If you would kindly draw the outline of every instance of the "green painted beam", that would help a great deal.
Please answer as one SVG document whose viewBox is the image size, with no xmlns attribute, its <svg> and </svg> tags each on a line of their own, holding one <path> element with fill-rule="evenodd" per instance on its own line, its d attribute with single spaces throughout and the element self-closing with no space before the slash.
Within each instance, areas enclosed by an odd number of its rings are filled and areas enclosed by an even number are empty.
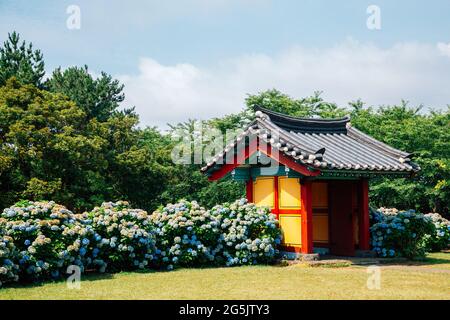
<svg viewBox="0 0 450 320">
<path fill-rule="evenodd" d="M 240 167 L 236 168 L 228 175 L 225 177 L 230 177 L 235 180 L 242 181 L 247 181 L 250 177 L 254 179 L 261 176 L 284 176 L 296 178 L 302 178 L 303 176 L 297 172 L 290 169 L 286 170 L 285 166 L 281 166 L 277 167 Z"/>
<path fill-rule="evenodd" d="M 303 175 L 291 169 L 286 170 L 286 167 L 282 165 L 275 167 L 265 167 L 254 165 L 250 163 L 243 167 L 236 168 L 224 177 L 224 179 L 231 179 L 239 181 L 247 181 L 250 177 L 254 179 L 261 176 L 284 176 L 296 178 L 305 178 Z M 408 176 L 408 173 L 402 172 L 384 172 L 362 171 L 340 170 L 321 170 L 321 174 L 316 177 L 307 177 L 311 180 L 357 180 L 361 178 L 373 178 L 381 176 L 387 176 L 392 178 L 396 178 Z"/>
<path fill-rule="evenodd" d="M 261 176 L 283 176 L 300 178 L 304 176 L 295 171 L 291 169 L 287 168 L 287 171 L 285 166 L 278 166 L 276 167 L 255 167 L 251 168 L 251 174 L 252 178 L 255 178 Z"/>
</svg>

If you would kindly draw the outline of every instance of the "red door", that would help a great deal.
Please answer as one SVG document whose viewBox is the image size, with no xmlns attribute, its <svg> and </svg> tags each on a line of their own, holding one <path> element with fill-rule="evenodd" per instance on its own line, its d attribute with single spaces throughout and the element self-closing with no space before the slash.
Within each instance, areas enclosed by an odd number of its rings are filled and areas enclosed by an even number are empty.
<svg viewBox="0 0 450 320">
<path fill-rule="evenodd" d="M 354 183 L 349 181 L 337 181 L 330 183 L 329 193 L 330 217 L 330 240 L 331 238 L 330 246 L 331 254 L 345 256 L 353 256 L 355 252 L 354 246 L 353 225 L 353 216 L 352 212 L 353 207 Z"/>
</svg>

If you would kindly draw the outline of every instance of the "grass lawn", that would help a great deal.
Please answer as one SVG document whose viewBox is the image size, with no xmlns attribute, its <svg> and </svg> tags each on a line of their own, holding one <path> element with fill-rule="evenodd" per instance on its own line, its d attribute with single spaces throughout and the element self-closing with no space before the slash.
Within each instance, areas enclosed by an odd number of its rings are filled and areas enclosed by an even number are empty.
<svg viewBox="0 0 450 320">
<path fill-rule="evenodd" d="M 381 289 L 368 290 L 366 283 L 369 275 L 365 266 L 355 266 L 331 268 L 327 267 L 309 267 L 304 265 L 278 266 L 255 266 L 228 268 L 194 269 L 182 269 L 170 272 L 130 272 L 111 275 L 96 275 L 84 276 L 80 290 L 68 289 L 65 282 L 47 283 L 41 285 L 19 286 L 0 289 L 0 300 L 5 299 L 450 299 L 450 253 L 436 253 L 430 254 L 424 262 L 381 266 Z"/>
</svg>

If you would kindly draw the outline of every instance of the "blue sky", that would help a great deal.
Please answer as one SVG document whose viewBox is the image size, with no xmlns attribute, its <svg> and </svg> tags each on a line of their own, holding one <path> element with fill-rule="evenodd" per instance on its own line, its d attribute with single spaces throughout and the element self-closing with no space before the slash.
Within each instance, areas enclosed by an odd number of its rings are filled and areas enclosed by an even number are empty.
<svg viewBox="0 0 450 320">
<path fill-rule="evenodd" d="M 237 111 L 241 108 L 246 94 L 276 87 L 296 97 L 307 96 L 315 90 L 322 90 L 326 99 L 342 104 L 360 97 L 370 105 L 392 104 L 404 99 L 433 108 L 443 108 L 450 103 L 450 26 L 450 1 L 380 1 L 348 0 L 342 1 L 244 0 L 114 1 L 99 0 L 95 1 L 17 1 L 0 0 L 0 40 L 4 40 L 9 31 L 17 30 L 25 40 L 30 40 L 44 52 L 48 73 L 57 66 L 88 65 L 93 73 L 105 71 L 121 79 L 126 85 L 127 104 L 136 105 L 143 124 L 164 126 L 166 122 L 181 121 L 189 117 L 209 117 Z M 81 27 L 78 31 L 66 28 L 68 5 L 78 5 L 81 11 Z M 369 30 L 366 25 L 368 15 L 366 10 L 369 5 L 377 5 L 381 11 L 381 30 Z"/>
</svg>

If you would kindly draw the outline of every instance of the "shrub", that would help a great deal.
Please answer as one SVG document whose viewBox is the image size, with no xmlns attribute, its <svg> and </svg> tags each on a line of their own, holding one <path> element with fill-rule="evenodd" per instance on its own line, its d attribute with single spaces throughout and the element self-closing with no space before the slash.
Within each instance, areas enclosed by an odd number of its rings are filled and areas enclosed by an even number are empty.
<svg viewBox="0 0 450 320">
<path fill-rule="evenodd" d="M 20 267 L 20 277 L 34 280 L 46 278 L 58 278 L 68 265 L 78 265 L 83 272 L 85 266 L 90 264 L 90 258 L 85 255 L 87 243 L 85 239 L 93 232 L 91 227 L 83 225 L 72 212 L 64 207 L 53 202 L 37 202 L 21 201 L 3 211 L 0 220 L 0 227 L 6 236 L 12 237 L 15 246 L 18 251 L 18 263 Z"/>
<path fill-rule="evenodd" d="M 18 275 L 19 267 L 16 262 L 18 253 L 13 242 L 12 238 L 8 236 L 4 236 L 0 234 L 0 287 L 2 287 L 3 283 L 13 282 L 18 281 L 19 277 Z"/>
<path fill-rule="evenodd" d="M 220 237 L 221 253 L 225 259 L 227 266 L 250 264 L 266 263 L 271 262 L 278 253 L 276 247 L 281 241 L 281 233 L 275 215 L 271 214 L 269 209 L 264 207 L 258 207 L 252 203 L 247 203 L 247 199 L 240 199 L 231 204 L 218 205 L 211 210 L 213 214 L 221 218 L 221 229 L 222 233 Z"/>
<path fill-rule="evenodd" d="M 427 217 L 431 220 L 435 228 L 434 232 L 430 234 L 427 238 L 427 246 L 430 251 L 434 252 L 439 251 L 445 249 L 449 246 L 450 242 L 450 221 L 444 218 L 438 213 L 429 213 L 424 216 Z"/>
<path fill-rule="evenodd" d="M 111 202 L 105 202 L 99 207 L 94 208 L 91 212 L 84 213 L 84 217 L 88 218 L 91 221 L 93 230 L 95 230 L 91 254 L 94 262 L 101 266 L 100 271 L 104 272 L 106 268 L 110 271 L 115 271 L 133 269 L 142 269 L 156 263 L 156 257 L 155 238 L 152 226 L 147 212 L 139 209 L 131 209 L 126 201 L 119 201 L 115 203 Z"/>
<path fill-rule="evenodd" d="M 268 209 L 257 207 L 253 204 L 249 204 L 245 198 L 230 204 L 219 205 L 207 211 L 196 202 L 182 201 L 176 204 L 171 204 L 154 212 L 151 217 L 152 221 L 157 228 L 157 248 L 167 248 L 167 250 L 157 250 L 161 260 L 161 264 L 166 265 L 170 269 L 176 266 L 209 265 L 224 265 L 228 266 L 271 262 L 277 253 L 275 247 L 280 241 L 280 231 L 277 227 L 275 216 L 270 213 Z"/>
<path fill-rule="evenodd" d="M 156 229 L 158 253 L 159 263 L 171 269 L 175 266 L 210 265 L 218 263 L 215 258 L 220 249 L 218 243 L 221 223 L 218 217 L 212 215 L 210 211 L 206 210 L 195 201 L 190 202 L 183 200 L 175 204 L 170 204 L 155 211 L 151 216 L 151 220 Z"/>
<path fill-rule="evenodd" d="M 176 266 L 228 266 L 271 262 L 277 253 L 276 245 L 280 243 L 281 234 L 274 215 L 266 208 L 259 208 L 243 199 L 230 204 L 219 205 L 210 210 L 206 210 L 195 202 L 181 201 L 156 210 L 151 216 L 141 209 L 133 209 L 124 201 L 105 203 L 89 212 L 75 214 L 66 208 L 53 202 L 40 202 L 22 201 L 2 211 L 0 218 L 0 282 L 4 283 L 19 280 L 37 280 L 61 277 L 69 265 L 78 265 L 82 273 L 90 268 L 101 272 L 151 268 L 164 268 L 171 269 Z"/>
<path fill-rule="evenodd" d="M 383 257 L 388 257 L 403 256 L 409 258 L 414 258 L 424 256 L 426 252 L 427 247 L 426 243 L 427 235 L 432 233 L 434 229 L 430 219 L 419 213 L 417 213 L 412 210 L 400 212 L 395 209 L 387 209 L 381 208 L 379 212 L 371 210 L 371 219 L 372 225 L 370 229 L 371 233 L 371 243 L 374 251 L 379 255 Z"/>
</svg>

